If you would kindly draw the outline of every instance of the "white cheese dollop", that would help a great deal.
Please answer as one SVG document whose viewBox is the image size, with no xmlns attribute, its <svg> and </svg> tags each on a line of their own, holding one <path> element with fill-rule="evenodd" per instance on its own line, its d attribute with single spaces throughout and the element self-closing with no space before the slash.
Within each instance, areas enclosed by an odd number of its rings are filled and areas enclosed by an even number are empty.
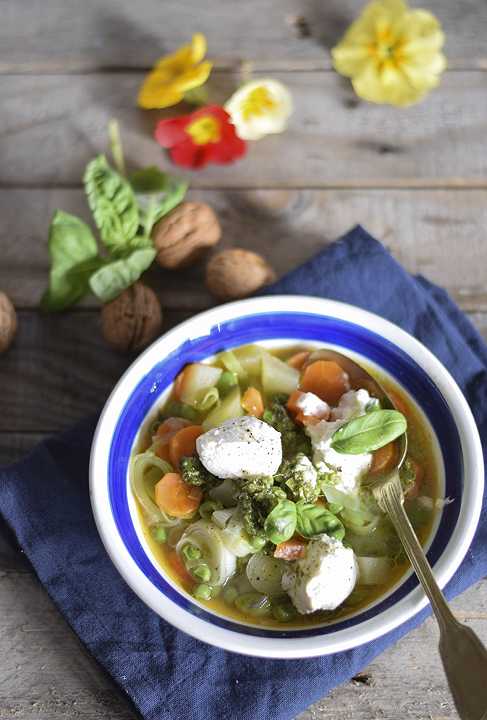
<svg viewBox="0 0 487 720">
<path fill-rule="evenodd" d="M 312 392 L 305 392 L 297 399 L 296 405 L 302 412 L 306 416 L 314 416 L 324 418 L 329 416 L 330 412 L 330 408 L 328 404 Z"/>
<path fill-rule="evenodd" d="M 272 475 L 276 473 L 282 461 L 282 453 L 281 434 L 269 425 L 252 416 L 247 416 L 228 420 L 219 426 L 198 437 L 196 444 L 197 452 L 202 463 L 207 470 L 219 478 L 237 478 L 256 475 Z"/>
<path fill-rule="evenodd" d="M 302 478 L 304 483 L 309 483 L 312 488 L 316 487 L 317 477 L 317 471 L 311 461 L 306 455 L 301 455 L 295 463 L 295 470 L 302 474 Z"/>
<path fill-rule="evenodd" d="M 367 390 L 361 389 L 356 391 L 352 390 L 344 394 L 340 400 L 339 405 L 331 411 L 332 421 L 323 420 L 315 425 L 308 426 L 306 430 L 312 441 L 314 465 L 320 469 L 325 465 L 331 471 L 335 471 L 339 477 L 335 487 L 345 493 L 355 493 L 359 488 L 361 478 L 369 471 L 372 461 L 372 454 L 368 453 L 354 455 L 337 453 L 331 446 L 331 440 L 334 433 L 343 425 L 350 420 L 365 414 L 365 409 L 371 398 Z"/>
<path fill-rule="evenodd" d="M 324 534 L 308 542 L 305 557 L 289 564 L 282 577 L 282 588 L 288 594 L 299 614 L 306 614 L 319 610 L 333 610 L 343 603 L 353 590 L 358 579 L 358 567 L 353 550 L 345 547 L 341 541 Z"/>
</svg>

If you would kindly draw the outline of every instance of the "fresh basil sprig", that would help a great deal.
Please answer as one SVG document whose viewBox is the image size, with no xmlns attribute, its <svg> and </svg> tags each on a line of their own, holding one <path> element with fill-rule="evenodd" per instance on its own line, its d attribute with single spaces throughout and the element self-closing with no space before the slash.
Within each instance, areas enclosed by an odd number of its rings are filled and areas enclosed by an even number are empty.
<svg viewBox="0 0 487 720">
<path fill-rule="evenodd" d="M 155 248 L 149 247 L 135 250 L 125 258 L 114 261 L 102 267 L 91 275 L 89 282 L 90 287 L 94 294 L 103 302 L 108 302 L 115 298 L 125 289 L 137 281 L 142 274 L 152 263 L 156 254 Z"/>
<path fill-rule="evenodd" d="M 264 526 L 264 531 L 267 539 L 276 544 L 283 542 L 291 538 L 294 533 L 296 528 L 297 516 L 296 507 L 295 503 L 289 500 L 283 500 L 277 504 L 275 508 L 270 512 L 265 521 Z"/>
<path fill-rule="evenodd" d="M 60 311 L 79 300 L 87 292 L 90 275 L 101 265 L 96 241 L 89 227 L 80 219 L 70 214 L 56 209 L 49 230 L 48 246 L 51 264 L 49 287 L 44 294 L 41 301 L 42 308 L 49 311 Z"/>
<path fill-rule="evenodd" d="M 304 537 L 310 538 L 325 533 L 330 536 L 340 540 L 345 536 L 345 529 L 341 521 L 331 512 L 323 506 L 311 503 L 301 501 L 296 504 L 296 513 L 297 517 L 296 528 L 297 532 Z"/>
<path fill-rule="evenodd" d="M 331 448 L 342 454 L 359 454 L 372 452 L 379 449 L 400 436 L 407 430 L 407 422 L 405 417 L 399 412 L 395 410 L 376 410 L 348 422 L 336 431 L 331 438 Z"/>
<path fill-rule="evenodd" d="M 113 299 L 138 279 L 154 260 L 156 254 L 150 234 L 155 223 L 179 204 L 183 199 L 187 189 L 187 183 L 171 177 L 153 166 L 139 170 L 128 180 L 124 177 L 125 165 L 117 122 L 112 120 L 109 127 L 112 151 L 118 172 L 111 167 L 104 155 L 99 155 L 88 164 L 83 178 L 87 197 L 104 249 L 101 254 L 91 229 L 79 218 L 59 210 L 55 211 L 49 231 L 49 250 L 51 261 L 49 284 L 40 305 L 47 311 L 63 310 L 81 299 L 90 289 L 103 303 Z"/>
<path fill-rule="evenodd" d="M 104 155 L 100 155 L 88 163 L 83 177 L 86 195 L 102 240 L 111 252 L 125 251 L 137 233 L 139 225 L 139 212 L 134 193 L 128 181 L 110 167 Z"/>
</svg>

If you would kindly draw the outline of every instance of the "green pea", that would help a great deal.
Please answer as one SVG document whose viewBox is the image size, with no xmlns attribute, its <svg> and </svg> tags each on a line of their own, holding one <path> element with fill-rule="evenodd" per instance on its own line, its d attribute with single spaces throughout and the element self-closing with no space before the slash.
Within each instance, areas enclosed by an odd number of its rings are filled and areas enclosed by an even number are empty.
<svg viewBox="0 0 487 720">
<path fill-rule="evenodd" d="M 193 591 L 193 594 L 196 599 L 206 601 L 210 599 L 211 597 L 212 588 L 206 583 L 203 583 L 196 586 Z"/>
<path fill-rule="evenodd" d="M 229 371 L 224 371 L 221 375 L 216 386 L 222 396 L 224 396 L 230 389 L 238 384 L 238 377 L 236 373 Z"/>
<path fill-rule="evenodd" d="M 156 542 L 161 543 L 165 543 L 167 540 L 167 533 L 165 528 L 161 525 L 156 525 L 151 527 L 150 531 L 153 538 Z"/>
<path fill-rule="evenodd" d="M 258 552 L 259 551 L 266 545 L 267 541 L 265 537 L 260 536 L 256 536 L 252 538 L 250 543 L 253 549 Z"/>
<path fill-rule="evenodd" d="M 200 580 L 205 583 L 209 581 L 211 577 L 211 573 L 210 569 L 207 564 L 203 563 L 191 568 L 191 573 L 196 579 Z"/>
<path fill-rule="evenodd" d="M 234 605 L 235 601 L 238 597 L 238 593 L 235 587 L 232 586 L 226 587 L 223 592 L 223 598 L 225 602 L 229 605 Z"/>
<path fill-rule="evenodd" d="M 200 516 L 204 519 L 210 519 L 213 512 L 221 507 L 221 504 L 211 500 L 207 500 L 201 504 L 199 508 L 199 512 Z"/>
<path fill-rule="evenodd" d="M 184 557 L 187 562 L 200 559 L 201 557 L 201 550 L 197 547 L 193 545 L 189 544 L 183 547 L 182 553 Z"/>
<path fill-rule="evenodd" d="M 271 603 L 268 597 L 259 593 L 253 592 L 243 594 L 236 599 L 235 604 L 240 611 L 257 617 L 261 617 L 269 614 L 271 607 Z"/>
<path fill-rule="evenodd" d="M 297 614 L 295 609 L 292 604 L 283 600 L 284 601 L 273 603 L 272 608 L 272 614 L 275 619 L 279 622 L 288 622 L 295 618 Z"/>
</svg>

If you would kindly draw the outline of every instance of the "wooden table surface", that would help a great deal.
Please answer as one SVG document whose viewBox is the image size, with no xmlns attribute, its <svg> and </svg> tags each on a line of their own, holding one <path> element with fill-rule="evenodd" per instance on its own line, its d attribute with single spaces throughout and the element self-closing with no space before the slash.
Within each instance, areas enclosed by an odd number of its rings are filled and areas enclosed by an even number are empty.
<svg viewBox="0 0 487 720">
<path fill-rule="evenodd" d="M 101 338 L 96 303 L 90 300 L 71 312 L 56 316 L 41 316 L 36 308 L 47 278 L 47 227 L 55 207 L 89 218 L 79 179 L 87 160 L 106 147 L 106 125 L 111 116 L 120 119 L 128 160 L 135 166 L 153 163 L 170 167 L 150 135 L 158 115 L 137 110 L 134 97 L 145 72 L 157 56 L 180 45 L 197 29 L 207 34 L 211 56 L 217 60 L 213 81 L 215 96 L 223 100 L 239 80 L 242 62 L 251 61 L 253 72 L 283 79 L 293 93 L 296 109 L 287 133 L 251 145 L 248 157 L 234 166 L 209 168 L 190 177 L 192 198 L 210 202 L 221 217 L 224 244 L 243 246 L 264 253 L 281 274 L 360 221 L 408 268 L 444 286 L 487 338 L 487 45 L 487 3 L 483 0 L 428 0 L 424 4 L 439 16 L 446 30 L 449 67 L 439 87 L 421 105 L 401 110 L 358 102 L 348 83 L 331 71 L 329 51 L 361 6 L 360 0 L 206 0 L 205 4 L 189 0 L 83 0 L 2 0 L 0 30 L 0 289 L 8 293 L 18 308 L 19 332 L 13 348 L 0 359 L 0 464 L 18 459 L 48 433 L 56 432 L 97 409 L 131 359 L 111 353 Z M 131 706 L 85 651 L 46 595 L 12 540 L 0 530 L 0 716 L 1 720 L 135 719 Z M 436 652 L 438 632 L 431 619 L 375 661 L 364 673 L 303 713 L 299 720 L 448 719 L 456 717 Z M 203 287 L 200 267 L 183 273 L 149 272 L 149 281 L 158 293 L 165 311 L 165 329 L 213 303 Z M 484 580 L 454 602 L 455 611 L 487 641 L 487 586 Z"/>
</svg>

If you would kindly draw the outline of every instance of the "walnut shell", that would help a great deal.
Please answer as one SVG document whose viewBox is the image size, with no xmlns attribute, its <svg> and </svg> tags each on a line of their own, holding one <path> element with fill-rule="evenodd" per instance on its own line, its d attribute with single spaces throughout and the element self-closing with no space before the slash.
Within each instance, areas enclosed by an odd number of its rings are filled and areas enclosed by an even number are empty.
<svg viewBox="0 0 487 720">
<path fill-rule="evenodd" d="M 139 282 L 124 291 L 114 300 L 104 305 L 101 312 L 103 337 L 115 349 L 123 352 L 140 350 L 160 333 L 162 325 L 162 310 L 158 299 L 153 290 Z"/>
<path fill-rule="evenodd" d="M 217 216 L 207 204 L 191 202 L 183 202 L 155 225 L 152 234 L 154 245 L 158 253 L 156 258 L 158 263 L 164 268 L 171 269 L 178 269 L 188 266 L 204 252 L 206 248 L 213 246 L 221 239 L 221 228 Z"/>
<path fill-rule="evenodd" d="M 15 309 L 12 303 L 6 294 L 0 291 L 0 353 L 2 353 L 8 349 L 16 333 L 17 327 L 17 317 Z"/>
<path fill-rule="evenodd" d="M 219 299 L 241 298 L 251 294 L 263 286 L 275 280 L 275 273 L 263 257 L 251 251 L 237 248 L 225 250 L 213 256 L 207 264 L 206 273 L 206 285 L 210 292 Z"/>
</svg>

